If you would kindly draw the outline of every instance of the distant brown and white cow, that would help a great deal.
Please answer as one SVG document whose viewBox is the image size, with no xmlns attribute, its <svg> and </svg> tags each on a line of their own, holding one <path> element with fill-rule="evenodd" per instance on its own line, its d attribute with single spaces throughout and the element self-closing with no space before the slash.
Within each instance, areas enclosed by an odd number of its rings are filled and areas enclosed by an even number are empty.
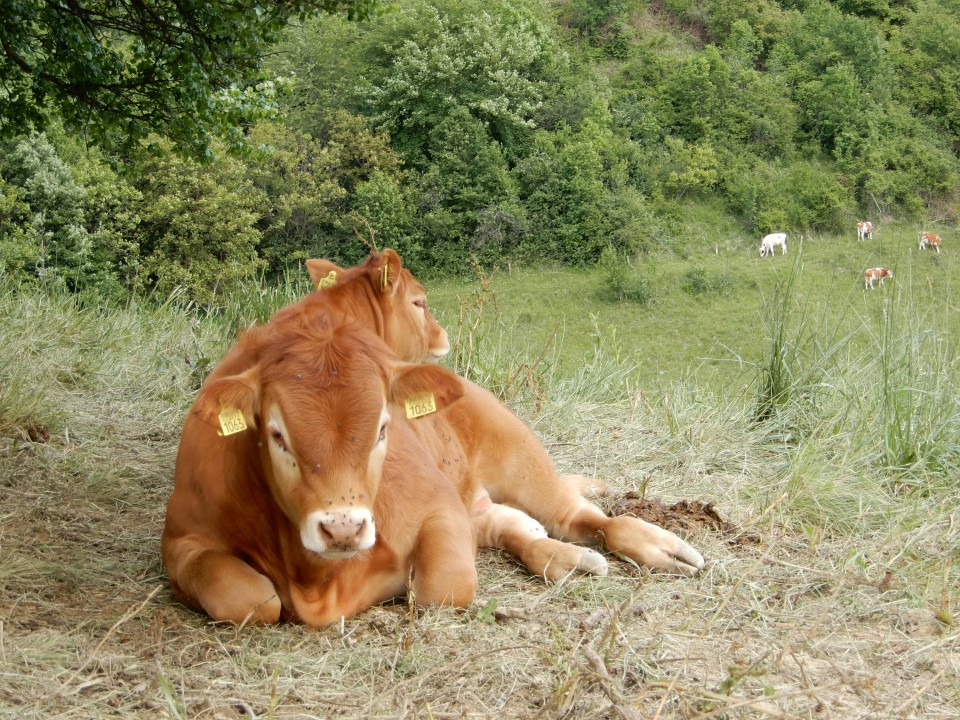
<svg viewBox="0 0 960 720">
<path fill-rule="evenodd" d="M 469 605 L 476 590 L 475 543 L 468 513 L 448 478 L 438 470 L 422 440 L 429 435 L 422 427 L 417 433 L 405 416 L 404 403 L 428 395 L 438 414 L 457 402 L 464 388 L 452 372 L 432 365 L 412 365 L 398 361 L 381 339 L 356 324 L 339 324 L 323 313 L 256 328 L 241 336 L 226 368 L 218 366 L 202 387 L 184 425 L 161 546 L 173 590 L 180 599 L 218 621 L 271 623 L 290 618 L 320 627 L 405 592 L 410 574 L 417 603 Z"/>
<path fill-rule="evenodd" d="M 857 233 L 858 241 L 862 241 L 866 238 L 873 239 L 874 224 L 869 221 L 859 221 L 857 224 Z"/>
<path fill-rule="evenodd" d="M 864 275 L 865 288 L 873 289 L 875 281 L 882 287 L 886 278 L 892 278 L 893 274 L 892 271 L 882 268 L 873 268 L 865 270 Z"/>
<path fill-rule="evenodd" d="M 453 407 L 414 424 L 414 430 L 432 426 L 437 431 L 422 439 L 430 448 L 437 467 L 450 477 L 470 512 L 480 546 L 500 547 L 515 555 L 533 573 L 555 581 L 574 570 L 603 574 L 607 571 L 606 559 L 591 550 L 565 541 L 585 542 L 605 547 L 649 567 L 690 575 L 704 567 L 701 555 L 673 533 L 646 522 L 626 516 L 610 518 L 580 493 L 604 487 L 603 483 L 581 476 L 558 476 L 548 454 L 533 432 L 491 393 L 461 377 L 465 393 Z M 405 276 L 398 254 L 386 249 L 382 254 L 373 253 L 364 264 L 347 270 L 325 260 L 307 261 L 313 281 L 330 277 L 334 283 L 300 301 L 315 312 L 326 301 L 327 311 L 346 321 L 355 320 L 380 333 L 378 322 L 389 292 L 376 292 L 386 278 Z"/>
<path fill-rule="evenodd" d="M 760 256 L 763 257 L 769 254 L 772 258 L 776 246 L 781 246 L 783 256 L 787 253 L 787 233 L 772 233 L 767 235 L 762 239 L 760 249 Z"/>
<path fill-rule="evenodd" d="M 919 236 L 919 249 L 923 250 L 927 247 L 931 247 L 935 248 L 937 253 L 940 254 L 941 240 L 939 235 L 929 232 L 921 232 Z"/>
</svg>

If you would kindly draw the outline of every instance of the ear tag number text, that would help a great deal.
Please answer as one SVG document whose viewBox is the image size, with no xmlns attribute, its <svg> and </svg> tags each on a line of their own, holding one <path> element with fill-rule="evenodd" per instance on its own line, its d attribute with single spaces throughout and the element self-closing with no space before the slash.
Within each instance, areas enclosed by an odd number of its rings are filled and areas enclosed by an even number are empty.
<svg viewBox="0 0 960 720">
<path fill-rule="evenodd" d="M 412 419 L 436 412 L 437 409 L 434 395 L 430 392 L 425 392 L 406 399 L 405 404 L 406 418 Z"/>
<path fill-rule="evenodd" d="M 233 408 L 224 408 L 218 416 L 221 428 L 218 434 L 222 436 L 226 436 L 244 431 L 248 428 L 243 414 L 239 409 Z"/>
</svg>

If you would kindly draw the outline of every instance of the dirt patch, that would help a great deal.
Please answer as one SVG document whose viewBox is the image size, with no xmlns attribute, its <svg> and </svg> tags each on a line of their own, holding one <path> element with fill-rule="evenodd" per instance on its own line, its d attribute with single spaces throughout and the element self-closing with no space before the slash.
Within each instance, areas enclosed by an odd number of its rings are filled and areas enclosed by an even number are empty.
<svg viewBox="0 0 960 720">
<path fill-rule="evenodd" d="M 49 441 L 50 437 L 50 433 L 47 427 L 41 423 L 37 422 L 31 422 L 26 425 L 25 432 L 30 441 L 37 443 L 45 443 Z"/>
<path fill-rule="evenodd" d="M 760 536 L 746 531 L 723 519 L 712 503 L 693 500 L 684 500 L 668 505 L 654 498 L 647 498 L 635 492 L 627 492 L 615 500 L 607 511 L 611 517 L 625 515 L 632 516 L 657 525 L 671 531 L 683 530 L 688 532 L 704 528 L 714 531 L 727 538 L 728 543 L 735 546 L 755 546 L 761 542 Z"/>
</svg>

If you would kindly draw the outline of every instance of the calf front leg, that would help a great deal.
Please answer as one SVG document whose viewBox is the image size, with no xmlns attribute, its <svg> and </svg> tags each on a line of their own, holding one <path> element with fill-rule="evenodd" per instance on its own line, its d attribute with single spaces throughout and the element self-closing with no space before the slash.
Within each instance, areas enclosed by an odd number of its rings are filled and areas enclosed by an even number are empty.
<svg viewBox="0 0 960 720">
<path fill-rule="evenodd" d="M 485 391 L 470 384 L 466 402 L 472 404 L 472 418 L 483 417 L 486 421 L 473 429 L 472 437 L 483 439 L 473 453 L 472 471 L 476 482 L 485 489 L 494 503 L 502 503 L 517 508 L 537 520 L 550 536 L 560 539 L 603 545 L 647 566 L 691 576 L 703 568 L 703 559 L 699 553 L 674 534 L 645 522 L 629 517 L 609 518 L 597 507 L 582 497 L 581 492 L 592 485 L 581 476 L 558 476 L 546 450 L 530 429 Z M 489 540 L 489 544 L 507 549 L 528 563 L 520 553 L 530 542 L 515 544 L 516 550 L 510 550 L 511 534 Z M 531 557 L 529 566 L 538 564 Z"/>
<path fill-rule="evenodd" d="M 471 603 L 475 595 L 478 583 L 476 567 L 476 545 L 472 528 L 466 513 L 445 514 L 441 512 L 427 519 L 422 526 L 413 559 L 414 572 L 413 585 L 416 603 L 420 605 L 451 605 L 464 608 Z"/>
<path fill-rule="evenodd" d="M 206 545 L 197 538 L 180 538 L 169 543 L 164 549 L 164 558 L 175 594 L 188 605 L 203 610 L 214 620 L 236 623 L 274 624 L 280 620 L 281 601 L 271 580 L 238 557 L 224 550 Z"/>
<path fill-rule="evenodd" d="M 571 486 L 581 495 L 585 497 L 606 497 L 611 494 L 611 490 L 609 486 L 602 481 L 592 477 L 575 474 L 564 474 L 558 476 L 561 481 Z"/>
</svg>

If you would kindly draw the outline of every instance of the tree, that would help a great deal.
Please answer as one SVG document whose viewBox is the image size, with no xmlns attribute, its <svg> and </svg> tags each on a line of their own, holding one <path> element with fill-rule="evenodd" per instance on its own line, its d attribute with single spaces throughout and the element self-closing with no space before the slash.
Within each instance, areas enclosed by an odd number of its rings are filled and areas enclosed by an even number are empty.
<svg viewBox="0 0 960 720">
<path fill-rule="evenodd" d="M 85 190 L 76 181 L 70 168 L 63 161 L 45 135 L 35 134 L 0 147 L 0 179 L 15 191 L 8 191 L 9 235 L 0 240 L 0 244 L 7 247 L 2 254 L 12 257 L 11 248 L 18 248 L 19 259 L 14 263 L 9 259 L 5 262 L 26 270 L 28 275 L 65 283 L 75 290 L 90 266 L 93 248 L 84 223 L 84 206 Z"/>
<path fill-rule="evenodd" d="M 379 0 L 305 0 L 288 3 L 259 3 L 255 0 L 226 0 L 214 4 L 198 0 L 73 0 L 53 3 L 46 0 L 1 0 L 0 43 L 0 136 L 15 136 L 31 129 L 44 129 L 56 114 L 91 140 L 127 146 L 155 133 L 168 137 L 181 147 L 199 155 L 210 153 L 212 135 L 227 135 L 234 145 L 242 143 L 241 125 L 274 109 L 276 87 L 262 73 L 263 57 L 290 20 L 342 11 L 350 17 L 366 17 L 378 11 Z"/>
<path fill-rule="evenodd" d="M 408 162 L 421 169 L 430 163 L 434 130 L 449 118 L 465 111 L 481 123 L 490 139 L 502 145 L 507 157 L 531 135 L 534 115 L 550 85 L 558 58 L 551 36 L 537 17 L 521 5 L 515 8 L 499 2 L 482 11 L 472 2 L 467 8 L 456 7 L 456 13 L 432 7 L 414 8 L 391 19 L 398 28 L 382 28 L 388 40 L 390 31 L 398 33 L 394 44 L 378 68 L 373 68 L 364 92 L 375 123 L 389 132 L 395 147 Z"/>
</svg>

